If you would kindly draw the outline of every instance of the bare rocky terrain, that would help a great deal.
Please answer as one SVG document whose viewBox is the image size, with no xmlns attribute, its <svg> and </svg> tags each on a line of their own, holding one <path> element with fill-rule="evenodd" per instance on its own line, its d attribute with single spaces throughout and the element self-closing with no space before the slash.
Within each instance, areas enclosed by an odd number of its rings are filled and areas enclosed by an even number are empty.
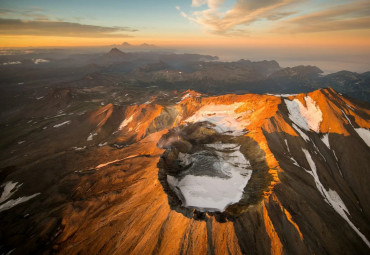
<svg viewBox="0 0 370 255">
<path fill-rule="evenodd" d="M 179 55 L 164 53 L 127 53 L 114 49 L 105 54 L 92 53 L 65 55 L 54 50 L 0 57 L 2 62 L 22 62 L 1 66 L 0 177 L 0 254 L 25 254 L 303 254 L 368 254 L 370 247 L 370 203 L 369 199 L 370 131 L 368 93 L 368 75 L 345 72 L 322 76 L 319 68 L 303 66 L 282 69 L 276 61 L 260 61 L 218 62 L 215 57 L 192 54 Z M 46 60 L 35 64 L 35 58 Z M 317 89 L 322 86 L 335 88 Z"/>
</svg>

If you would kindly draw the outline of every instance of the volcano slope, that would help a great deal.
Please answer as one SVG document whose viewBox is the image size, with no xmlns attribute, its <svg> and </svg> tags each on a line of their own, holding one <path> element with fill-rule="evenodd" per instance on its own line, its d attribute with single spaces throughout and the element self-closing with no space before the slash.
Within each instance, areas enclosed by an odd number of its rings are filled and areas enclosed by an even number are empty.
<svg viewBox="0 0 370 255">
<path fill-rule="evenodd" d="M 0 216 L 1 230 L 1 252 L 16 254 L 38 253 L 79 254 L 368 254 L 370 250 L 370 191 L 369 187 L 370 141 L 369 105 L 354 102 L 330 89 L 322 89 L 307 94 L 291 95 L 228 95 L 211 97 L 191 91 L 184 92 L 174 103 L 154 98 L 146 103 L 130 105 L 126 107 L 110 104 L 76 116 L 67 113 L 69 120 L 44 123 L 23 139 L 38 139 L 27 147 L 28 157 L 12 155 L 2 159 Z"/>
</svg>

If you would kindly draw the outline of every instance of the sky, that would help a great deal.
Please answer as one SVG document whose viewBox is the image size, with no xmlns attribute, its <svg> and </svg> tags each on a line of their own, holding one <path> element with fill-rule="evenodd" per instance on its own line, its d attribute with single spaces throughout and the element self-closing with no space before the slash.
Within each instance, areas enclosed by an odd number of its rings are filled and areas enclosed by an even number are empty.
<svg viewBox="0 0 370 255">
<path fill-rule="evenodd" d="M 126 41 L 132 44 L 149 43 L 164 47 L 180 47 L 212 49 L 220 48 L 229 49 L 266 49 L 266 52 L 276 49 L 283 51 L 309 51 L 314 49 L 317 55 L 321 52 L 339 52 L 358 55 L 361 51 L 370 54 L 370 0 L 169 0 L 65 0 L 61 1 L 43 0 L 0 0 L 0 47 L 80 46 L 90 46 L 120 44 Z"/>
</svg>

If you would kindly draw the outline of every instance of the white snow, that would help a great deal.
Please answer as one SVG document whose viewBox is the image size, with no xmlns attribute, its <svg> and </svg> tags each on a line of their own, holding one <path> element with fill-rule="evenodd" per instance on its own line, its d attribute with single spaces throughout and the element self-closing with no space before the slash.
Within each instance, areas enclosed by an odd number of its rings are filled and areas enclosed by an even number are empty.
<svg viewBox="0 0 370 255">
<path fill-rule="evenodd" d="M 12 65 L 21 64 L 21 62 L 19 61 L 10 61 L 8 62 L 4 62 L 3 65 Z"/>
<path fill-rule="evenodd" d="M 73 147 L 74 150 L 79 151 L 86 149 L 86 146 L 82 146 L 84 147 Z"/>
<path fill-rule="evenodd" d="M 176 103 L 179 104 L 179 103 L 187 98 L 194 97 L 189 93 L 188 93 L 184 95 L 179 102 Z"/>
<path fill-rule="evenodd" d="M 53 126 L 55 128 L 57 128 L 67 124 L 70 124 L 72 122 L 69 120 L 64 122 Z"/>
<path fill-rule="evenodd" d="M 43 96 L 39 97 L 37 97 L 36 100 L 40 100 L 45 97 Z"/>
<path fill-rule="evenodd" d="M 34 195 L 24 197 L 20 197 L 16 199 L 12 199 L 7 201 L 7 202 L 0 205 L 0 212 L 10 209 L 15 206 L 21 203 L 23 203 L 39 195 L 41 193 L 39 193 L 32 194 Z"/>
<path fill-rule="evenodd" d="M 108 162 L 100 164 L 94 168 L 98 169 L 106 166 L 107 166 L 111 164 L 115 164 L 114 163 L 128 159 L 129 159 L 139 156 L 139 154 L 134 154 L 136 155 L 133 155 L 120 159 L 115 160 Z"/>
<path fill-rule="evenodd" d="M 329 136 L 329 134 L 324 134 L 322 138 L 321 139 L 328 148 L 330 149 Z"/>
<path fill-rule="evenodd" d="M 293 164 L 299 167 L 301 167 L 296 160 L 292 157 L 289 158 L 293 161 Z"/>
<path fill-rule="evenodd" d="M 240 102 L 228 105 L 219 105 L 211 104 L 202 107 L 193 115 L 184 121 L 192 123 L 207 121 L 216 126 L 212 128 L 221 133 L 228 133 L 236 136 L 245 134 L 245 127 L 250 123 L 242 120 L 246 114 L 245 112 L 237 113 L 234 111 L 245 103 Z"/>
<path fill-rule="evenodd" d="M 55 118 L 66 115 L 66 113 L 62 113 L 51 117 L 49 118 Z M 49 117 L 45 117 L 46 119 Z"/>
<path fill-rule="evenodd" d="M 341 110 L 343 114 L 351 126 L 354 128 L 354 127 L 351 122 L 350 120 L 343 110 Z"/>
<path fill-rule="evenodd" d="M 1 185 L 2 189 L 3 187 L 3 191 L 0 198 L 0 212 L 3 211 L 7 210 L 17 205 L 18 204 L 25 202 L 40 194 L 41 193 L 37 193 L 30 196 L 24 197 L 20 197 L 16 199 L 7 200 L 13 196 L 22 185 L 22 183 L 18 185 L 18 182 L 9 181 Z"/>
<path fill-rule="evenodd" d="M 316 104 L 316 102 L 309 96 L 305 96 L 305 100 L 307 107 L 305 107 L 297 98 L 292 101 L 285 99 L 284 100 L 287 106 L 289 113 L 289 117 L 296 125 L 305 130 L 312 130 L 318 133 L 320 130 L 320 124 L 322 121 L 322 113 L 320 109 Z"/>
<path fill-rule="evenodd" d="M 3 187 L 3 192 L 0 198 L 0 203 L 2 203 L 12 196 L 22 185 L 23 184 L 19 184 L 16 182 L 9 181 L 1 185 L 2 189 Z"/>
<path fill-rule="evenodd" d="M 18 143 L 19 145 L 24 143 L 25 141 L 24 139 L 23 141 L 19 141 Z"/>
<path fill-rule="evenodd" d="M 133 115 L 132 115 L 127 119 L 126 119 L 120 124 L 119 129 L 120 130 L 121 130 L 129 124 L 133 119 Z"/>
<path fill-rule="evenodd" d="M 332 150 L 337 162 L 339 162 L 335 152 L 334 149 Z"/>
<path fill-rule="evenodd" d="M 98 143 L 100 144 L 97 146 L 102 147 L 108 144 L 106 143 L 108 142 L 103 142 L 105 143 Z"/>
<path fill-rule="evenodd" d="M 294 129 L 298 132 L 303 139 L 307 142 L 310 140 L 308 136 L 294 124 L 292 125 Z"/>
<path fill-rule="evenodd" d="M 236 149 L 240 147 L 240 145 L 236 144 L 228 143 L 224 143 L 218 142 L 220 143 L 206 144 L 207 147 L 216 149 L 217 150 L 225 150 Z"/>
<path fill-rule="evenodd" d="M 354 129 L 367 145 L 370 147 L 370 130 L 369 130 L 365 128 L 355 128 L 352 124 L 350 120 L 343 110 L 341 110 L 343 114 L 349 123 Z"/>
<path fill-rule="evenodd" d="M 90 133 L 87 139 L 87 141 L 92 141 L 94 136 L 98 135 L 96 132 L 94 133 Z"/>
<path fill-rule="evenodd" d="M 348 216 L 350 215 L 349 212 L 344 203 L 336 191 L 330 189 L 326 190 L 320 180 L 317 173 L 317 169 L 315 164 L 310 154 L 307 150 L 303 149 L 302 149 L 310 166 L 311 170 L 312 171 L 305 171 L 309 173 L 309 174 L 313 176 L 317 188 L 323 197 L 326 202 L 341 216 L 369 247 L 370 247 L 370 243 L 367 239 L 356 227 L 351 221 Z"/>
<path fill-rule="evenodd" d="M 183 100 L 187 98 L 191 97 L 193 96 L 189 93 L 187 93 L 187 94 L 183 96 L 181 100 Z"/>
<path fill-rule="evenodd" d="M 43 59 L 32 59 L 34 63 L 35 64 L 44 63 L 51 62 L 49 60 Z"/>
<path fill-rule="evenodd" d="M 287 139 L 284 139 L 288 152 L 290 153 L 290 150 Z"/>
<path fill-rule="evenodd" d="M 295 96 L 299 94 L 272 94 L 268 93 L 265 95 L 269 95 L 279 97 L 286 97 Z"/>
<path fill-rule="evenodd" d="M 252 174 L 252 170 L 247 168 L 251 166 L 244 156 L 240 151 L 240 146 L 232 144 L 226 144 L 224 148 L 219 144 L 209 144 L 207 147 L 226 149 L 235 149 L 231 153 L 229 152 L 215 151 L 219 159 L 212 164 L 214 169 L 224 174 L 228 178 L 223 178 L 214 176 L 202 175 L 193 175 L 189 174 L 181 179 L 170 175 L 167 176 L 167 180 L 171 188 L 181 197 L 183 197 L 183 205 L 187 207 L 194 207 L 201 211 L 205 210 L 210 211 L 224 211 L 228 205 L 239 202 L 243 194 L 244 188 L 247 184 Z M 194 155 L 181 153 L 179 159 L 185 163 L 190 164 L 194 159 Z"/>
<path fill-rule="evenodd" d="M 363 140 L 367 145 L 369 148 L 370 146 L 370 130 L 363 128 L 354 128 L 355 130 L 358 134 Z"/>
<path fill-rule="evenodd" d="M 350 105 L 346 104 L 346 106 L 350 108 L 350 109 L 354 111 L 354 110 Z"/>
</svg>

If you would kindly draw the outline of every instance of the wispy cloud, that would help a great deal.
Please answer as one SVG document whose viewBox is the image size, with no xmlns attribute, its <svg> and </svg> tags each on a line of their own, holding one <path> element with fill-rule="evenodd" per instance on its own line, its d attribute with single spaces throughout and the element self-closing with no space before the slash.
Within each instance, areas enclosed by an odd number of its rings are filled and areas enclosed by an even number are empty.
<svg viewBox="0 0 370 255">
<path fill-rule="evenodd" d="M 370 29 L 370 1 L 362 1 L 360 2 L 353 2 L 349 4 L 341 5 L 336 7 L 287 20 L 277 26 L 273 31 L 280 32 L 286 32 L 299 33 L 333 31 L 363 29 Z"/>
<path fill-rule="evenodd" d="M 0 16 L 4 18 L 8 18 L 13 17 L 11 18 L 18 17 L 25 18 L 35 20 L 48 20 L 50 19 L 49 16 L 45 14 L 46 12 L 42 8 L 34 7 L 35 8 L 31 8 L 23 10 L 19 10 L 4 8 L 0 8 Z"/>
<path fill-rule="evenodd" d="M 0 35 L 24 35 L 47 36 L 77 37 L 103 38 L 106 37 L 133 37 L 126 33 L 135 32 L 138 30 L 127 27 L 111 27 L 90 25 L 77 23 L 60 21 L 42 20 L 31 20 L 9 19 L 4 19 L 0 18 Z"/>
<path fill-rule="evenodd" d="M 221 8 L 225 1 L 226 0 L 192 0 L 192 7 L 200 7 L 206 5 L 207 9 L 200 11 L 195 11 L 190 14 L 179 13 L 183 16 L 194 22 L 204 26 L 209 31 L 216 34 L 233 35 L 245 35 L 247 31 L 247 26 L 260 19 L 278 20 L 293 14 L 293 12 L 282 12 L 276 11 L 280 8 L 297 2 L 301 2 L 303 0 L 238 0 L 231 9 L 225 11 L 221 11 Z"/>
<path fill-rule="evenodd" d="M 298 8 L 300 3 L 307 3 L 307 0 L 237 0 L 235 4 L 226 11 L 224 6 L 225 0 L 192 0 L 192 6 L 195 10 L 189 13 L 185 13 L 179 10 L 182 16 L 196 23 L 201 25 L 208 31 L 212 33 L 224 35 L 234 35 L 245 36 L 251 27 L 252 23 L 263 20 L 269 22 L 263 29 L 268 32 L 272 26 L 275 32 L 295 32 L 293 33 L 304 32 L 335 31 L 339 30 L 366 29 L 370 28 L 370 1 L 366 0 L 354 0 L 349 4 L 336 6 L 335 2 L 331 2 L 327 10 L 322 10 L 309 14 L 301 14 L 308 13 L 304 9 L 292 11 L 293 8 Z M 203 10 L 198 9 L 203 6 Z"/>
</svg>

